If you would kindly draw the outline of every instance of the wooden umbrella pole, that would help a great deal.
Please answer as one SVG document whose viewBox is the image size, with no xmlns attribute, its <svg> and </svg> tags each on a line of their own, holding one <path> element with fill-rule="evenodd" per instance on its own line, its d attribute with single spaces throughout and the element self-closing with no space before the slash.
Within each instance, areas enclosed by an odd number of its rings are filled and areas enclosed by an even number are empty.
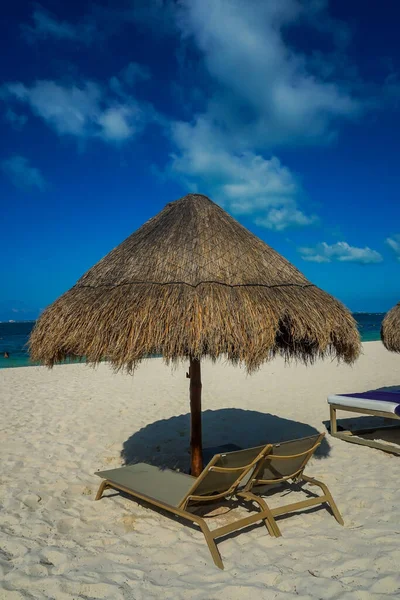
<svg viewBox="0 0 400 600">
<path fill-rule="evenodd" d="M 201 388 L 202 390 L 201 375 L 200 360 L 194 359 L 190 356 L 190 366 L 189 370 L 190 386 L 190 399 L 191 421 L 191 438 L 190 442 L 191 448 L 191 475 L 197 477 L 201 472 L 203 468 L 202 449 L 202 431 L 201 408 Z"/>
</svg>

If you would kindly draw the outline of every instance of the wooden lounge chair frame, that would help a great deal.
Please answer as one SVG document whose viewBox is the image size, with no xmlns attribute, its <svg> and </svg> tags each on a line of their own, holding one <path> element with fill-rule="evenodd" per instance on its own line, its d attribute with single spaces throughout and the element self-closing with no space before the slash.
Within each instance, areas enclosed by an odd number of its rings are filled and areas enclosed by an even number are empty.
<svg viewBox="0 0 400 600">
<path fill-rule="evenodd" d="M 260 521 L 264 522 L 271 536 L 278 536 L 279 532 L 270 509 L 262 500 L 240 486 L 243 481 L 257 466 L 260 460 L 271 451 L 273 445 L 269 444 L 265 447 L 215 455 L 197 479 L 193 477 L 193 483 L 179 503 L 175 506 L 140 492 L 134 489 L 134 476 L 132 487 L 119 484 L 112 480 L 112 473 L 128 467 L 123 467 L 114 470 L 95 473 L 101 477 L 105 477 L 99 488 L 95 500 L 99 500 L 106 489 L 111 488 L 125 493 L 149 504 L 153 507 L 157 507 L 193 523 L 199 527 L 205 538 L 215 564 L 221 569 L 225 568 L 216 544 L 216 539 Z M 256 504 L 259 510 L 256 514 L 250 515 L 218 528 L 210 530 L 204 518 L 191 512 L 190 509 L 197 508 L 202 504 L 208 504 L 215 503 L 219 500 L 230 499 L 235 496 Z M 196 491 L 211 473 L 219 473 L 233 476 L 237 474 L 225 489 L 214 494 L 196 494 Z M 239 467 L 218 466 L 221 460 L 233 454 L 239 455 L 242 452 L 253 453 L 253 458 L 250 462 Z M 186 474 L 182 477 L 191 477 Z M 155 469 L 148 465 L 144 466 Z"/>
<path fill-rule="evenodd" d="M 321 434 L 274 445 L 272 450 L 262 459 L 245 487 L 245 491 L 252 494 L 253 499 L 258 498 L 264 510 L 268 508 L 274 519 L 275 535 L 281 536 L 280 530 L 275 520 L 276 516 L 287 514 L 316 505 L 327 504 L 330 508 L 335 518 L 339 524 L 344 525 L 342 517 L 326 484 L 314 478 L 304 475 L 304 470 L 308 462 L 324 438 L 325 434 Z M 294 483 L 299 484 L 304 483 L 321 488 L 323 494 L 306 500 L 274 508 L 269 508 L 266 501 L 265 497 L 261 498 L 260 488 L 263 486 Z M 299 452 L 295 449 L 302 443 L 306 445 L 308 440 L 310 448 Z M 279 466 L 286 462 L 286 474 L 282 476 Z M 269 478 L 264 477 L 266 472 L 272 473 L 273 477 Z M 281 454 L 274 453 L 275 450 L 281 451 L 285 452 Z M 290 467 L 290 461 L 294 465 L 293 472 Z"/>
<path fill-rule="evenodd" d="M 392 444 L 386 444 L 373 440 L 364 439 L 358 436 L 361 434 L 371 433 L 377 431 L 385 431 L 399 428 L 400 424 L 377 427 L 371 427 L 362 429 L 338 431 L 337 424 L 337 410 L 382 417 L 385 419 L 385 423 L 392 420 L 400 420 L 398 415 L 389 412 L 356 407 L 347 406 L 331 403 L 330 405 L 330 435 L 348 442 L 366 446 L 374 448 L 400 456 L 400 447 Z"/>
</svg>

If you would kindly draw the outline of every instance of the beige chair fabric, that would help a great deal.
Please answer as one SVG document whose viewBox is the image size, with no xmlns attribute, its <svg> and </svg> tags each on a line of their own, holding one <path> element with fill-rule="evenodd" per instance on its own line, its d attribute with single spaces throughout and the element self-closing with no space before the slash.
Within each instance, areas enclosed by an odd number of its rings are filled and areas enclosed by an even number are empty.
<svg viewBox="0 0 400 600">
<path fill-rule="evenodd" d="M 280 484 L 299 484 L 306 483 L 312 486 L 318 486 L 324 493 L 320 496 L 314 495 L 306 500 L 269 509 L 274 521 L 273 525 L 276 533 L 280 537 L 281 533 L 274 517 L 286 514 L 316 505 L 324 504 L 329 506 L 336 520 L 343 526 L 343 520 L 328 488 L 324 483 L 303 474 L 306 465 L 324 438 L 324 433 L 273 445 L 269 452 L 261 459 L 245 487 L 248 497 L 259 498 L 265 511 L 268 506 L 264 496 L 269 492 L 268 486 Z"/>
<path fill-rule="evenodd" d="M 102 481 L 95 500 L 100 499 L 107 488 L 112 488 L 126 493 L 153 506 L 167 511 L 198 525 L 205 537 L 215 564 L 222 569 L 223 564 L 215 539 L 262 520 L 271 535 L 276 535 L 273 517 L 268 507 L 264 507 L 263 501 L 249 496 L 244 489 L 260 463 L 272 448 L 270 444 L 265 446 L 215 455 L 197 479 L 188 475 L 142 463 L 95 473 L 105 481 Z M 205 519 L 191 512 L 202 504 L 206 506 L 214 504 L 219 500 L 230 499 L 236 495 L 256 503 L 259 511 L 222 527 L 210 530 Z"/>
</svg>

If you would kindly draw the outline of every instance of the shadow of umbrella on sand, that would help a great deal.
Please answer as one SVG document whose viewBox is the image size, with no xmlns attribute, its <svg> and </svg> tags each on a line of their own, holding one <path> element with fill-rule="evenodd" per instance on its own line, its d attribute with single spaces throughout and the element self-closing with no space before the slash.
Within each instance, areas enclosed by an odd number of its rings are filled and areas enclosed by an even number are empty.
<svg viewBox="0 0 400 600">
<path fill-rule="evenodd" d="M 359 333 L 353 317 L 340 302 L 311 283 L 290 263 L 204 195 L 190 194 L 169 204 L 93 267 L 68 291 L 44 311 L 30 336 L 31 358 L 49 366 L 71 357 L 85 357 L 88 363 L 96 364 L 105 358 L 117 369 L 132 371 L 143 358 L 158 353 L 167 362 L 189 361 L 191 424 L 191 473 L 197 476 L 202 469 L 201 379 L 200 360 L 207 356 L 213 360 L 222 357 L 235 364 L 244 364 L 249 373 L 277 355 L 310 363 L 327 355 L 351 363 L 358 357 L 360 349 Z"/>
<path fill-rule="evenodd" d="M 240 447 L 245 448 L 261 445 L 267 442 L 274 443 L 314 435 L 318 433 L 317 429 L 307 424 L 262 412 L 235 408 L 227 408 L 215 410 L 207 410 L 202 413 L 202 420 L 204 428 L 204 447 L 210 447 L 227 444 L 234 444 Z M 190 429 L 190 413 L 156 421 L 146 426 L 133 434 L 129 439 L 124 442 L 121 456 L 125 464 L 144 462 L 162 468 L 169 468 L 187 471 L 190 446 L 183 440 L 188 440 Z M 314 455 L 319 458 L 328 456 L 330 449 L 329 442 L 325 438 Z"/>
</svg>

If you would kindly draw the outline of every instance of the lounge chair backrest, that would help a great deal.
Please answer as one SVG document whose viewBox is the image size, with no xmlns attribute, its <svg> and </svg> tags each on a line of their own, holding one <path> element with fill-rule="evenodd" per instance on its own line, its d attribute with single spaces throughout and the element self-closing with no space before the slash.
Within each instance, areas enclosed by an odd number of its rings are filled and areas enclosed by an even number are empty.
<svg viewBox="0 0 400 600">
<path fill-rule="evenodd" d="M 311 436 L 273 445 L 270 452 L 260 462 L 251 479 L 245 489 L 249 489 L 255 485 L 271 484 L 277 483 L 291 479 L 296 479 L 303 471 L 307 463 L 324 438 L 324 433 Z"/>
<path fill-rule="evenodd" d="M 214 500 L 232 495 L 239 487 L 244 487 L 259 465 L 260 460 L 264 458 L 272 448 L 272 444 L 267 444 L 269 445 L 215 455 L 197 479 L 182 503 L 183 507 L 194 501 L 195 503 L 212 499 Z"/>
</svg>

